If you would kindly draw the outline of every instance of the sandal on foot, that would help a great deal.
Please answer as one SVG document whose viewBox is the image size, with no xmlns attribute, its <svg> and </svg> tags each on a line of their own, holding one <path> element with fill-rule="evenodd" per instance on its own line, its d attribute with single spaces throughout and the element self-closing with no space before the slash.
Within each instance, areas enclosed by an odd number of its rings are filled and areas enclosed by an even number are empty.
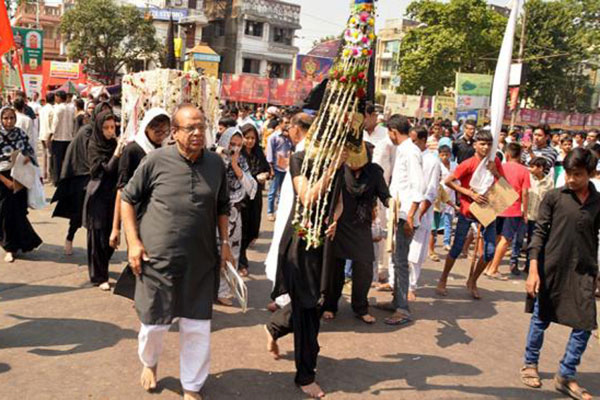
<svg viewBox="0 0 600 400">
<path fill-rule="evenodd" d="M 560 392 L 568 396 L 573 399 L 578 400 L 587 400 L 592 398 L 591 394 L 585 389 L 578 385 L 577 384 L 577 389 L 573 389 L 569 384 L 573 382 L 577 382 L 573 379 L 568 379 L 556 374 L 555 379 L 555 389 Z"/>
<path fill-rule="evenodd" d="M 439 262 L 440 260 L 439 256 L 437 254 L 433 253 L 429 255 L 430 259 L 435 262 Z"/>
<path fill-rule="evenodd" d="M 542 384 L 538 371 L 537 366 L 530 366 L 524 365 L 520 370 L 520 375 L 522 383 L 527 386 L 531 388 L 541 388 Z"/>
<path fill-rule="evenodd" d="M 412 322 L 411 318 L 401 313 L 396 313 L 390 317 L 384 319 L 384 323 L 388 325 L 397 326 L 401 326 L 406 325 Z"/>
</svg>

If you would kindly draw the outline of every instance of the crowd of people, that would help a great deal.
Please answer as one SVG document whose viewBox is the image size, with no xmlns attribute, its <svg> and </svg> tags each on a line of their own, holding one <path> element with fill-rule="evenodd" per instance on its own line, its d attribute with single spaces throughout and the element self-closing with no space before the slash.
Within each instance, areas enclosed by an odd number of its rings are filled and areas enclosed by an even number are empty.
<svg viewBox="0 0 600 400">
<path fill-rule="evenodd" d="M 419 318 L 410 309 L 418 294 L 420 273 L 426 259 L 440 263 L 440 248 L 447 252 L 436 289 L 438 296 L 450 296 L 446 281 L 457 259 L 471 255 L 472 265 L 465 287 L 474 299 L 480 299 L 479 280 L 482 275 L 497 281 L 527 273 L 528 306 L 532 316 L 521 376 L 524 383 L 532 388 L 541 386 L 537 368 L 544 332 L 552 321 L 574 328 L 556 379 L 557 388 L 577 399 L 588 395 L 575 381 L 575 372 L 592 331 L 597 328 L 595 303 L 600 217 L 598 162 L 600 151 L 597 132 L 556 132 L 545 126 L 502 130 L 495 155 L 493 134 L 469 120 L 462 123 L 439 119 L 416 121 L 399 115 L 383 116 L 373 104 L 365 105 L 363 151 L 368 155 L 360 165 L 348 163 L 348 152 L 311 188 L 305 168 L 305 142 L 317 110 L 309 108 L 276 108 L 224 107 L 217 132 L 207 132 L 203 111 L 184 103 L 172 115 L 159 108 L 147 110 L 133 141 L 119 134 L 119 116 L 108 96 L 82 100 L 60 92 L 48 94 L 42 103 L 19 94 L 0 110 L 0 240 L 8 262 L 42 244 L 27 218 L 27 192 L 9 174 L 17 153 L 41 169 L 43 178 L 55 186 L 53 216 L 70 220 L 64 247 L 65 255 L 72 255 L 74 235 L 82 225 L 87 230 L 87 251 L 90 282 L 106 292 L 111 289 L 108 272 L 111 256 L 120 245 L 122 229 L 128 246 L 129 272 L 136 276 L 131 294 L 140 320 L 139 355 L 143 365 L 142 384 L 148 391 L 157 387 L 156 371 L 162 338 L 175 318 L 179 318 L 181 381 L 187 397 L 196 398 L 208 375 L 210 328 L 213 301 L 232 307 L 236 301 L 220 267 L 230 262 L 242 277 L 264 272 L 249 265 L 247 251 L 261 234 L 264 190 L 267 194 L 267 219 L 274 224 L 274 234 L 265 264 L 267 277 L 274 282 L 268 309 L 273 312 L 266 326 L 269 353 L 279 358 L 278 339 L 294 332 L 296 384 L 312 398 L 325 396 L 315 380 L 320 319 L 335 320 L 345 281 L 352 281 L 351 306 L 356 316 L 367 325 L 378 322 L 369 311 L 369 289 L 392 293 L 389 301 L 375 305 L 391 313 L 383 322 L 390 325 L 407 325 Z M 472 204 L 485 205 L 494 199 L 470 186 L 472 178 L 483 159 L 495 182 L 506 182 L 516 192 L 518 199 L 490 223 L 482 224 L 472 212 Z M 307 207 L 322 196 L 331 199 L 323 247 L 309 248 L 293 228 L 293 210 Z M 214 135 L 216 146 L 206 150 L 206 135 Z M 503 273 L 500 266 L 510 250 L 509 270 Z M 526 239 L 524 265 L 520 265 Z"/>
</svg>

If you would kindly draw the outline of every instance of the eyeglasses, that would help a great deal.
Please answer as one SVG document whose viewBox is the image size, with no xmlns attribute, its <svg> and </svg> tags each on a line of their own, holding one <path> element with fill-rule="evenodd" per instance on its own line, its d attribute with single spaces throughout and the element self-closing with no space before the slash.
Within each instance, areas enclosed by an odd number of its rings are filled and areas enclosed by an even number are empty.
<svg viewBox="0 0 600 400">
<path fill-rule="evenodd" d="M 176 129 L 180 130 L 188 135 L 190 135 L 196 132 L 200 133 L 204 133 L 206 129 L 206 125 L 204 124 L 199 124 L 197 125 L 189 126 L 183 127 L 185 126 L 175 126 Z"/>
</svg>

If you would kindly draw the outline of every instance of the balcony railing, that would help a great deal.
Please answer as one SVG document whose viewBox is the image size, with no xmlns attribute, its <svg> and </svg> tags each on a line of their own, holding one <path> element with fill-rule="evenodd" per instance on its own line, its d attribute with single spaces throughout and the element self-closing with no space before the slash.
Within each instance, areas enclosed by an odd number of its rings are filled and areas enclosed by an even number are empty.
<svg viewBox="0 0 600 400">
<path fill-rule="evenodd" d="M 288 3 L 275 0 L 245 0 L 241 6 L 241 11 L 244 13 L 262 17 L 268 20 L 282 23 L 291 24 L 290 28 L 296 27 L 299 28 L 301 7 L 298 5 Z"/>
</svg>

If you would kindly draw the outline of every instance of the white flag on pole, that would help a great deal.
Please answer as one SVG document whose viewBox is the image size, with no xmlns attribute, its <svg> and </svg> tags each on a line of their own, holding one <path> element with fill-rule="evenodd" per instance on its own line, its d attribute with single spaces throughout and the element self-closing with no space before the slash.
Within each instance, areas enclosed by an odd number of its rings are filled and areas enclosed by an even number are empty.
<svg viewBox="0 0 600 400">
<path fill-rule="evenodd" d="M 495 159 L 499 141 L 499 136 L 502 126 L 506 102 L 512 58 L 515 31 L 518 17 L 521 6 L 521 0 L 513 0 L 512 8 L 506 28 L 495 72 L 493 84 L 491 103 L 491 117 L 490 130 L 493 137 L 493 143 L 491 151 L 487 158 L 480 163 L 472 178 L 470 183 L 471 189 L 480 194 L 485 194 L 494 182 L 494 178 L 487 168 L 488 161 Z"/>
</svg>

